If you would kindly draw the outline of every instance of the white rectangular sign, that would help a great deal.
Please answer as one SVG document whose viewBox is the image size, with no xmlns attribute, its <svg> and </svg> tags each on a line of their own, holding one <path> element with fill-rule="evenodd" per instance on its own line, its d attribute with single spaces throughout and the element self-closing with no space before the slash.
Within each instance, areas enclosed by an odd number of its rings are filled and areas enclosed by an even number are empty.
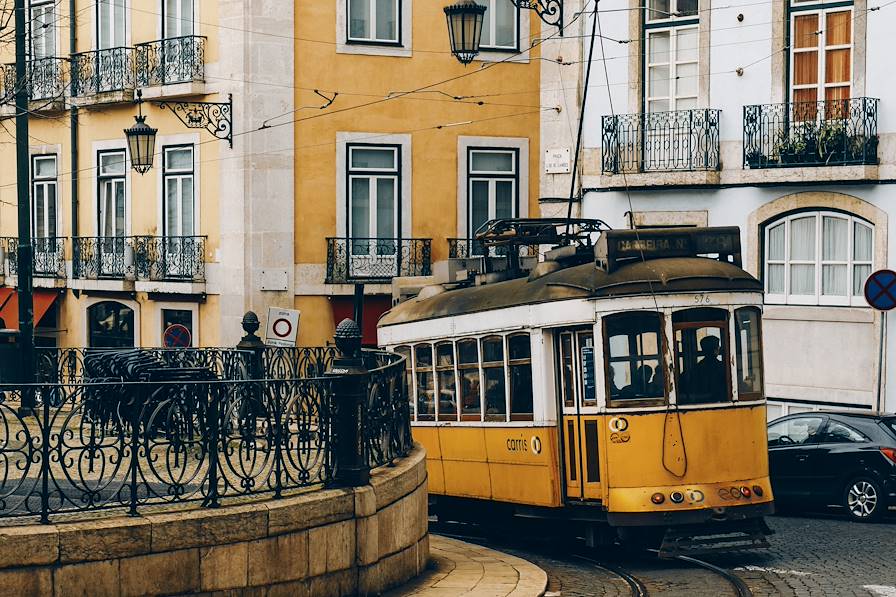
<svg viewBox="0 0 896 597">
<path fill-rule="evenodd" d="M 269 307 L 268 314 L 265 340 L 266 344 L 273 346 L 295 347 L 299 325 L 300 311 L 296 310 Z"/>
<path fill-rule="evenodd" d="M 570 162 L 570 148 L 550 148 L 545 150 L 545 174 L 563 174 L 570 173 L 571 169 Z"/>
</svg>

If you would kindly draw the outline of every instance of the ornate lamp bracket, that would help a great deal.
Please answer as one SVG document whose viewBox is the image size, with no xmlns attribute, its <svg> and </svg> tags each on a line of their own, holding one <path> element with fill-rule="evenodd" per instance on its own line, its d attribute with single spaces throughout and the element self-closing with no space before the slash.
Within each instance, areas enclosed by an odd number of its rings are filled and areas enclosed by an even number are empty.
<svg viewBox="0 0 896 597">
<path fill-rule="evenodd" d="M 216 138 L 228 141 L 230 148 L 233 148 L 232 119 L 232 95 L 228 94 L 228 102 L 183 102 L 167 101 L 153 102 L 154 105 L 171 110 L 178 119 L 187 127 L 193 129 L 205 129 Z"/>
<path fill-rule="evenodd" d="M 563 0 L 510 0 L 517 8 L 534 10 L 544 23 L 548 25 L 552 25 L 557 27 L 561 36 L 563 35 Z"/>
</svg>

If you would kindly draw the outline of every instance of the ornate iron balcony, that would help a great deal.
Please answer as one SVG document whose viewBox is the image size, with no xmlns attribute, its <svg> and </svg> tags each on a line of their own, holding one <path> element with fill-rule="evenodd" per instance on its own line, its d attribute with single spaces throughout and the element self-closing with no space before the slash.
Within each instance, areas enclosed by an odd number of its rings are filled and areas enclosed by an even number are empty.
<svg viewBox="0 0 896 597">
<path fill-rule="evenodd" d="M 206 38 L 201 36 L 185 36 L 142 43 L 135 46 L 137 85 L 143 87 L 164 85 L 197 81 L 204 81 L 204 60 Z"/>
<path fill-rule="evenodd" d="M 52 100 L 63 100 L 66 89 L 66 83 L 65 79 L 67 62 L 64 58 L 52 57 L 29 60 L 26 64 L 27 68 L 27 77 L 29 101 Z M 14 101 L 17 85 L 15 64 L 4 64 L 2 75 L 2 92 L 0 96 L 1 103 L 10 103 Z"/>
<path fill-rule="evenodd" d="M 811 102 L 798 102 L 744 106 L 743 121 L 743 152 L 744 166 L 753 169 L 783 167 L 878 164 L 878 99 L 861 97 L 851 99 Z"/>
<path fill-rule="evenodd" d="M 480 242 L 473 239 L 459 238 L 448 238 L 449 258 L 469 259 L 483 257 L 486 253 L 486 249 Z M 538 255 L 538 246 L 520 246 L 520 257 L 533 257 Z M 507 253 L 507 247 L 493 247 L 488 252 L 489 257 L 504 257 Z"/>
<path fill-rule="evenodd" d="M 718 170 L 720 165 L 719 124 L 721 111 L 713 109 L 687 110 L 606 116 L 602 118 L 603 173 L 611 174 L 649 172 Z"/>
<path fill-rule="evenodd" d="M 135 86 L 135 75 L 134 49 L 127 47 L 118 47 L 109 49 L 95 50 L 71 55 L 71 96 L 76 97 L 88 96 L 107 92 L 133 90 Z"/>
<path fill-rule="evenodd" d="M 205 282 L 205 246 L 207 236 L 171 236 L 167 237 L 145 236 L 134 237 L 137 280 Z"/>
<path fill-rule="evenodd" d="M 431 275 L 431 239 L 363 238 L 332 238 L 327 238 L 327 260 L 326 283 L 346 283 L 358 281 L 375 282 L 389 282 L 394 277 L 427 276 Z"/>
<path fill-rule="evenodd" d="M 59 237 L 37 237 L 32 239 L 33 254 L 32 263 L 32 272 L 34 277 L 64 279 L 66 274 L 65 261 L 65 238 Z M 18 242 L 17 237 L 6 237 L 3 241 L 6 253 L 6 259 L 8 263 L 8 270 L 10 275 L 18 275 L 18 260 L 17 256 Z"/>
<path fill-rule="evenodd" d="M 134 263 L 134 237 L 123 237 L 76 237 L 72 238 L 73 246 L 72 277 L 76 279 L 133 279 L 135 270 Z"/>
</svg>

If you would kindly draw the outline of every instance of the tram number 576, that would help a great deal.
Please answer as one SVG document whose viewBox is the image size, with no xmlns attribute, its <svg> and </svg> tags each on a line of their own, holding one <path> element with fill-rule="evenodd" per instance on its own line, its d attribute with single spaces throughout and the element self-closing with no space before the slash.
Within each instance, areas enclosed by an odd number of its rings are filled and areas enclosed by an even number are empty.
<svg viewBox="0 0 896 597">
<path fill-rule="evenodd" d="M 695 294 L 693 301 L 695 305 L 708 305 L 713 304 L 713 302 L 710 295 L 706 294 Z"/>
</svg>

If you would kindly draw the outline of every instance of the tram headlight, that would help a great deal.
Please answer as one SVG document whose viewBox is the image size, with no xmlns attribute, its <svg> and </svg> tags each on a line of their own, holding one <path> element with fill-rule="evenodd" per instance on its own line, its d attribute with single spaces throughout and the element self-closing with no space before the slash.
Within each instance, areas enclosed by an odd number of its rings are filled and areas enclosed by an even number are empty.
<svg viewBox="0 0 896 597">
<path fill-rule="evenodd" d="M 657 492 L 652 495 L 651 498 L 652 503 L 656 505 L 662 504 L 665 500 L 665 496 L 661 493 Z"/>
<path fill-rule="evenodd" d="M 741 491 L 736 487 L 731 487 L 730 490 L 730 494 L 732 498 L 737 499 L 741 497 Z"/>
<path fill-rule="evenodd" d="M 682 503 L 684 500 L 684 494 L 679 491 L 675 491 L 670 494 L 670 498 L 673 503 L 678 504 Z"/>
<path fill-rule="evenodd" d="M 758 497 L 763 497 L 764 493 L 764 491 L 761 486 L 755 485 L 752 488 L 753 493 Z"/>
<path fill-rule="evenodd" d="M 750 498 L 752 494 L 752 492 L 750 488 L 745 486 L 741 486 L 739 490 L 742 496 L 746 498 Z"/>
</svg>

